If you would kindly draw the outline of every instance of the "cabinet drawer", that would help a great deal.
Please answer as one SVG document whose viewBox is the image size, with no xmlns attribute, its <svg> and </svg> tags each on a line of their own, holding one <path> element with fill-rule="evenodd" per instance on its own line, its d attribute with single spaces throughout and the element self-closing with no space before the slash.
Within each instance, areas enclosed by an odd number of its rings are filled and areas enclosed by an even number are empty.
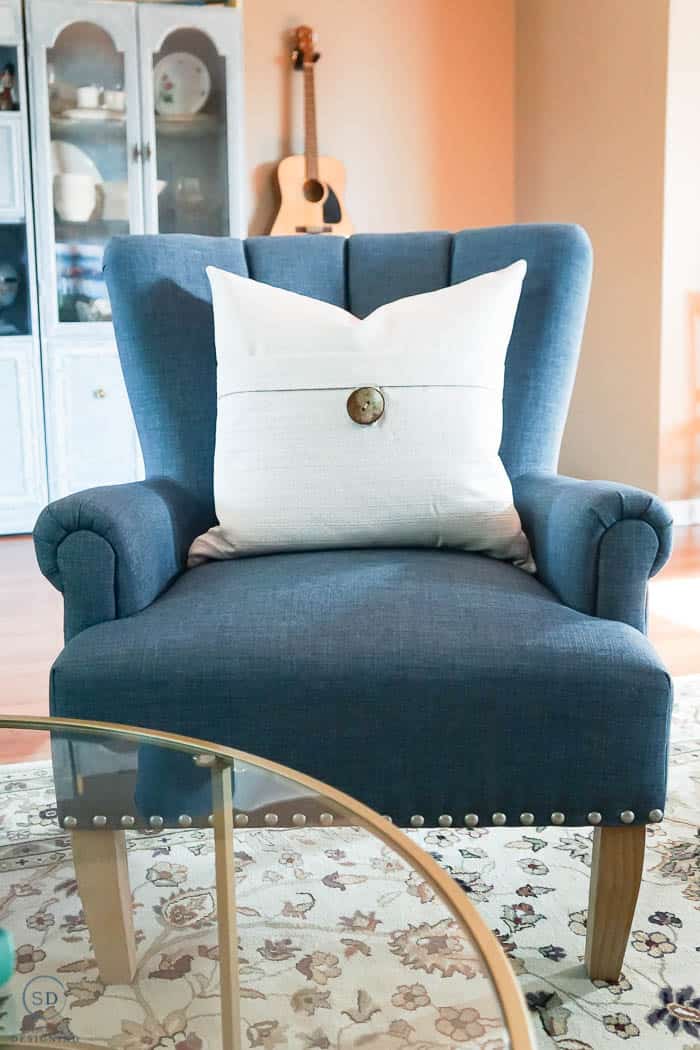
<svg viewBox="0 0 700 1050">
<path fill-rule="evenodd" d="M 20 219 L 25 215 L 23 186 L 20 113 L 6 113 L 0 115 L 0 220 L 4 221 Z"/>
<path fill-rule="evenodd" d="M 137 438 L 118 358 L 114 352 L 76 351 L 58 351 L 54 358 L 55 363 L 52 376 L 52 411 L 49 426 L 49 446 L 51 450 L 50 483 L 52 498 L 90 487 L 132 481 L 141 476 Z"/>
</svg>

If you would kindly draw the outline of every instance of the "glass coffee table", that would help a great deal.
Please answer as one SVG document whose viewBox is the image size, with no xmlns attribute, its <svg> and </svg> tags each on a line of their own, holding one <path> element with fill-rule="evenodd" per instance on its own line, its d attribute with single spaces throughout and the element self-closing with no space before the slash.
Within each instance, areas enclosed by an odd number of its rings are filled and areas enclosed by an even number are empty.
<svg viewBox="0 0 700 1050">
<path fill-rule="evenodd" d="M 71 1044 L 120 1050 L 275 1050 L 278 1046 L 299 1050 L 451 1050 L 464 1046 L 486 1050 L 530 1050 L 534 1045 L 527 1010 L 504 952 L 457 884 L 424 851 L 385 818 L 330 787 L 272 762 L 210 743 L 130 727 L 54 719 L 0 718 L 0 931 L 0 955 L 12 940 L 16 972 L 0 990 L 0 1045 Z"/>
</svg>

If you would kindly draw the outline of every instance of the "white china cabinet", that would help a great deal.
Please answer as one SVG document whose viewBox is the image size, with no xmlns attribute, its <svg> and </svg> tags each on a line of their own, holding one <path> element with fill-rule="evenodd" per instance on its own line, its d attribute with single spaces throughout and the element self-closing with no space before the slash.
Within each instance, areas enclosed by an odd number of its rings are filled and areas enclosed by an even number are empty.
<svg viewBox="0 0 700 1050">
<path fill-rule="evenodd" d="M 135 3 L 124 0 L 25 0 L 33 163 L 33 197 L 36 219 L 36 263 L 49 498 L 55 498 L 85 487 L 133 480 L 142 474 L 138 445 L 118 359 L 102 267 L 103 250 L 112 235 L 150 233 L 243 234 L 241 6 L 191 6 L 174 3 Z M 14 223 L 25 165 L 20 162 L 0 187 L 0 222 L 6 211 Z M 34 524 L 30 513 L 17 526 L 23 530 Z M 0 498 L 5 491 L 4 466 L 0 466 Z M 5 124 L 0 110 L 0 155 Z M 0 523 L 0 531 L 13 531 L 10 521 Z M 0 427 L 14 425 L 9 418 L 0 420 Z M 40 488 L 31 513 L 45 493 Z M 33 444 L 42 445 L 37 428 Z"/>
<path fill-rule="evenodd" d="M 22 13 L 20 0 L 0 0 L 0 449 L 0 531 L 9 533 L 24 531 L 31 526 L 47 496 L 45 452 L 42 409 L 41 368 L 32 206 Z"/>
</svg>

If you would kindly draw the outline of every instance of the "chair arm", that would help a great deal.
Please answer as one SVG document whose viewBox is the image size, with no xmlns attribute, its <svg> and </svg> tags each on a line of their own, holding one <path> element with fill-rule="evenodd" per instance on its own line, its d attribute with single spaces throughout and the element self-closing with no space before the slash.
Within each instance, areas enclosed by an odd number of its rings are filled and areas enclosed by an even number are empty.
<svg viewBox="0 0 700 1050">
<path fill-rule="evenodd" d="M 66 640 L 94 624 L 131 615 L 146 607 L 165 589 L 184 568 L 188 548 L 193 539 L 213 524 L 211 507 L 198 506 L 187 491 L 169 479 L 157 478 L 140 482 L 90 489 L 61 499 L 47 506 L 39 517 L 34 530 L 35 549 L 41 571 L 64 596 L 64 631 Z"/>
<path fill-rule="evenodd" d="M 624 622 L 644 632 L 646 626 L 646 596 L 648 579 L 664 565 L 670 555 L 672 540 L 672 521 L 669 511 L 657 497 L 633 487 L 602 481 L 583 481 L 553 474 L 533 473 L 520 476 L 513 483 L 515 502 L 533 549 L 539 578 L 568 606 L 591 615 Z"/>
</svg>

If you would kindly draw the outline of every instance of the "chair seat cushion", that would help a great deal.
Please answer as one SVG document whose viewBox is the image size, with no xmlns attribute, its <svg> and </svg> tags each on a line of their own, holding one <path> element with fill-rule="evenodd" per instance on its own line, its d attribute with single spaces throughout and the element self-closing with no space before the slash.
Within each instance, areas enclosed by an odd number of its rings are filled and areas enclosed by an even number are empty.
<svg viewBox="0 0 700 1050">
<path fill-rule="evenodd" d="M 583 824 L 589 811 L 600 811 L 606 824 L 618 823 L 621 810 L 633 810 L 639 820 L 664 803 L 667 727 L 671 704 L 671 681 L 645 637 L 625 624 L 588 617 L 563 605 L 538 580 L 507 564 L 469 553 L 412 549 L 336 551 L 274 555 L 205 564 L 182 575 L 154 604 L 134 616 L 93 626 L 70 640 L 52 671 L 52 714 L 129 723 L 202 737 L 268 757 L 325 780 L 403 823 L 420 813 L 429 824 L 448 813 L 458 824 L 469 811 L 488 824 L 494 812 L 505 812 L 509 823 L 517 823 L 521 812 L 533 813 L 537 823 L 548 823 L 553 810 L 565 813 L 567 823 Z"/>
</svg>

